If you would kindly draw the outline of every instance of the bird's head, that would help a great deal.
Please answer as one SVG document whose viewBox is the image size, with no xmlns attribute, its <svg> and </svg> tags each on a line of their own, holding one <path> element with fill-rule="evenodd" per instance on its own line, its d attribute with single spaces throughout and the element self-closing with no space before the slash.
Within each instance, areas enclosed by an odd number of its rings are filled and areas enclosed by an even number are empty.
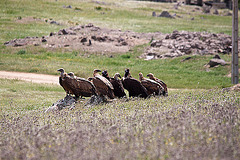
<svg viewBox="0 0 240 160">
<path fill-rule="evenodd" d="M 117 80 L 119 77 L 121 80 L 121 75 L 119 73 L 115 73 L 114 78 L 115 79 Z"/>
<path fill-rule="evenodd" d="M 71 78 L 75 78 L 73 77 L 75 76 L 73 72 L 69 72 L 68 74 Z"/>
<path fill-rule="evenodd" d="M 98 74 L 98 73 L 102 71 L 98 69 L 94 69 L 93 74 L 94 75 Z"/>
<path fill-rule="evenodd" d="M 131 77 L 130 72 L 131 71 L 127 68 L 126 70 L 125 68 L 125 72 L 124 76 L 125 78 L 130 77 Z"/>
<path fill-rule="evenodd" d="M 58 71 L 62 73 L 65 71 L 63 70 L 65 69 L 61 68 L 56 71 Z"/>
<path fill-rule="evenodd" d="M 104 77 L 108 77 L 108 73 L 107 70 L 103 70 L 105 71 L 102 71 L 102 76 Z"/>
<path fill-rule="evenodd" d="M 139 76 L 139 80 L 143 80 L 143 75 L 140 71 Z"/>
<path fill-rule="evenodd" d="M 146 76 L 150 78 L 150 79 L 154 77 L 155 76 L 151 73 L 150 73 Z"/>
</svg>

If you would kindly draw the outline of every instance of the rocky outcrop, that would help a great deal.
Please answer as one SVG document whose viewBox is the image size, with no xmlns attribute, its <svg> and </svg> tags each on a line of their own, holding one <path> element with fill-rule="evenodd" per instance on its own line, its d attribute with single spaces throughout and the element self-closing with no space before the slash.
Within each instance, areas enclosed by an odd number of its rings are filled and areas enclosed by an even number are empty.
<svg viewBox="0 0 240 160">
<path fill-rule="evenodd" d="M 170 58 L 177 57 L 185 55 L 208 55 L 220 53 L 227 54 L 231 52 L 231 38 L 229 35 L 223 34 L 213 34 L 205 32 L 198 32 L 178 31 L 174 31 L 170 34 L 167 34 L 164 39 L 157 40 L 153 40 L 149 47 L 146 50 L 144 54 L 140 56 L 142 58 L 146 58 L 146 60 L 148 56 L 151 56 L 153 60 L 154 59 L 163 58 Z"/>
</svg>

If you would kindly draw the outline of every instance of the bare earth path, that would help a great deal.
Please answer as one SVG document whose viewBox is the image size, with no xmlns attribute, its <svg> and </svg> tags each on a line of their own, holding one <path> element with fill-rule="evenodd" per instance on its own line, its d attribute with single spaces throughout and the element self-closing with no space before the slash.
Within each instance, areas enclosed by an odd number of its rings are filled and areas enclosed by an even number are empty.
<svg viewBox="0 0 240 160">
<path fill-rule="evenodd" d="M 27 73 L 21 72 L 4 71 L 0 71 L 0 78 L 5 79 L 17 79 L 21 80 L 28 81 L 35 83 L 40 83 L 55 84 L 59 84 L 59 76 L 48 75 L 44 74 Z"/>
</svg>

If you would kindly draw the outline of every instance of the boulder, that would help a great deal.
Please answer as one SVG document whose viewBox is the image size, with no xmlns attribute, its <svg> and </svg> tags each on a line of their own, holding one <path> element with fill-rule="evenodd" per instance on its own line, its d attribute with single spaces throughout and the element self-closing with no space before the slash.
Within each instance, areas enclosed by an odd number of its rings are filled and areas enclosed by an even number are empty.
<svg viewBox="0 0 240 160">
<path fill-rule="evenodd" d="M 225 65 L 226 65 L 226 64 L 225 60 L 221 59 L 219 55 L 216 55 L 213 57 L 214 58 L 210 60 L 208 64 L 210 68 L 211 67 L 216 67 L 214 66 L 223 65 L 221 66 Z"/>
<path fill-rule="evenodd" d="M 163 11 L 158 17 L 172 18 L 175 19 L 175 17 L 171 15 L 170 14 L 169 12 L 165 11 Z"/>
</svg>

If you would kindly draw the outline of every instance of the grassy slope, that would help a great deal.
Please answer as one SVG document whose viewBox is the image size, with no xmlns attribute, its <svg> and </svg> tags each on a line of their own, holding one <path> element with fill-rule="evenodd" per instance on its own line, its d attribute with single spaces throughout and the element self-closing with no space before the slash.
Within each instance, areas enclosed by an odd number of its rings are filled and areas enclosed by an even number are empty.
<svg viewBox="0 0 240 160">
<path fill-rule="evenodd" d="M 138 32 L 153 32 L 158 31 L 166 33 L 170 33 L 174 30 L 205 31 L 217 33 L 222 32 L 229 34 L 231 33 L 231 17 L 208 15 L 204 15 L 199 11 L 188 13 L 196 7 L 192 6 L 183 6 L 176 10 L 173 9 L 173 4 L 144 2 L 128 1 L 110 1 L 112 0 L 105 1 L 106 5 L 93 3 L 92 1 L 81 1 L 77 0 L 67 1 L 43 0 L 35 0 L 33 4 L 32 1 L 28 0 L 19 1 L 15 0 L 2 0 L 0 3 L 0 43 L 16 38 L 23 38 L 27 36 L 40 36 L 47 35 L 51 32 L 74 25 L 92 23 L 99 26 L 127 30 L 132 30 Z M 145 75 L 150 72 L 154 73 L 158 77 L 162 79 L 172 88 L 201 88 L 226 87 L 231 85 L 230 79 L 225 76 L 230 73 L 230 65 L 211 69 L 210 72 L 206 72 L 204 66 L 209 60 L 211 56 L 202 57 L 196 56 L 190 61 L 182 63 L 180 62 L 183 57 L 174 59 L 147 61 L 136 58 L 143 52 L 144 46 L 136 47 L 133 51 L 124 55 L 114 55 L 114 59 L 107 56 L 98 56 L 92 55 L 87 59 L 83 52 L 79 51 L 68 53 L 64 51 L 50 51 L 40 48 L 26 47 L 28 48 L 10 48 L 0 44 L 0 70 L 9 70 L 53 74 L 57 74 L 56 71 L 59 67 L 63 67 L 68 71 L 72 71 L 85 78 L 91 76 L 93 68 L 108 69 L 111 74 L 118 72 L 123 73 L 124 69 L 128 67 L 131 69 L 133 76 L 137 78 L 140 71 Z M 183 17 L 174 20 L 165 18 L 158 18 L 150 16 L 154 10 L 159 14 L 163 9 Z M 18 17 L 24 18 L 29 17 L 40 19 L 36 21 L 26 21 L 20 24 L 17 20 Z M 63 25 L 59 26 L 45 23 L 51 19 L 55 20 Z M 231 57 L 226 55 L 221 55 L 226 61 L 230 61 Z M 71 5 L 72 9 L 63 8 L 63 5 Z M 20 50 L 25 50 L 26 54 L 18 54 Z M 220 13 L 225 12 L 225 10 L 221 10 Z M 95 9 L 100 6 L 100 10 Z M 194 21 L 189 20 L 194 17 Z M 81 10 L 75 10 L 76 7 Z"/>
</svg>

